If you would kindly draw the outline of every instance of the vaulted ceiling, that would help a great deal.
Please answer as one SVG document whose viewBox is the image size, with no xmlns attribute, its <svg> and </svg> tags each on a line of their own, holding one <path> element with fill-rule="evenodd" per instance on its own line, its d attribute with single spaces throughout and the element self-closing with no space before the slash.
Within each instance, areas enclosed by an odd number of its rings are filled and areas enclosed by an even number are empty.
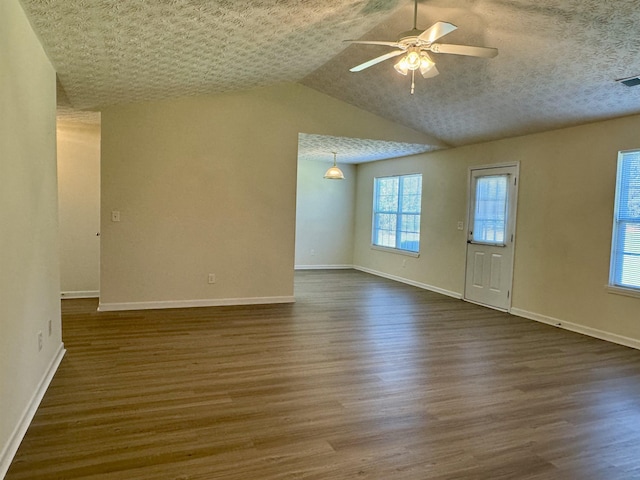
<svg viewBox="0 0 640 480">
<path fill-rule="evenodd" d="M 446 43 L 496 47 L 500 53 L 493 60 L 444 54 L 432 54 L 440 74 L 427 80 L 417 76 L 414 96 L 410 94 L 410 79 L 395 72 L 392 59 L 355 74 L 349 68 L 390 51 L 390 47 L 375 45 L 348 45 L 344 39 L 397 40 L 398 34 L 413 27 L 413 2 L 409 0 L 42 0 L 20 0 L 57 71 L 62 112 L 72 116 L 83 110 L 98 110 L 103 106 L 181 96 L 227 92 L 286 82 L 298 82 L 369 111 L 431 135 L 452 146 L 526 134 L 640 112 L 640 87 L 627 87 L 614 80 L 640 74 L 639 36 L 640 12 L 637 0 L 422 0 L 418 9 L 418 28 L 425 29 L 437 21 L 451 22 L 459 28 L 440 40 Z"/>
</svg>

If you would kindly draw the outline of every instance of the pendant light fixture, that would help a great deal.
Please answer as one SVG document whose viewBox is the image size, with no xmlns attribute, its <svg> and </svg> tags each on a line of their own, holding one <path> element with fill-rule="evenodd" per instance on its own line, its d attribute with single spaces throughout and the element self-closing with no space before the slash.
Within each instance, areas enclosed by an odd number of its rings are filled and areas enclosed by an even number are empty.
<svg viewBox="0 0 640 480">
<path fill-rule="evenodd" d="M 324 176 L 325 179 L 340 180 L 344 180 L 345 178 L 343 173 L 337 166 L 336 162 L 336 158 L 337 152 L 332 152 L 334 157 L 334 161 L 333 166 L 329 168 L 326 172 Z"/>
</svg>

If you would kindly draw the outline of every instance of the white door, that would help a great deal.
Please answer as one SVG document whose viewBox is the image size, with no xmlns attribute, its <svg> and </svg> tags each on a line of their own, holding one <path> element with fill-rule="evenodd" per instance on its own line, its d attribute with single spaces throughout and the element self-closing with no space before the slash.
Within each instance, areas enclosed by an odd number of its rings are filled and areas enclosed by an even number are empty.
<svg viewBox="0 0 640 480">
<path fill-rule="evenodd" d="M 464 300 L 506 311 L 510 310 L 514 251 L 516 202 L 517 198 L 518 165 L 487 167 L 470 170 L 470 181 L 467 251 Z"/>
</svg>

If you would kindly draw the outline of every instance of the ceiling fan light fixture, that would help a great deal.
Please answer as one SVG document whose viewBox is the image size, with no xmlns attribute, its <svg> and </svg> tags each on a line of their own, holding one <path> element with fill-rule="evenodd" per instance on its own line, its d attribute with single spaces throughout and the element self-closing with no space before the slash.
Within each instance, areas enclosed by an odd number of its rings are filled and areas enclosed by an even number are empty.
<svg viewBox="0 0 640 480">
<path fill-rule="evenodd" d="M 427 74 L 435 65 L 435 63 L 429 56 L 426 52 L 422 52 L 420 58 L 420 72 L 423 76 Z"/>
<path fill-rule="evenodd" d="M 394 65 L 394 69 L 399 73 L 406 76 L 408 73 L 408 66 L 406 60 L 406 56 L 404 56 Z"/>
<path fill-rule="evenodd" d="M 417 48 L 412 48 L 405 57 L 406 64 L 408 69 L 413 71 L 418 70 L 421 66 L 422 61 L 420 53 Z"/>
<path fill-rule="evenodd" d="M 329 168 L 326 172 L 324 176 L 325 179 L 338 180 L 344 180 L 345 178 L 343 172 L 337 167 L 336 158 L 336 152 L 332 152 L 334 156 L 334 161 L 333 166 Z"/>
<path fill-rule="evenodd" d="M 436 43 L 440 38 L 456 30 L 456 26 L 448 22 L 438 21 L 425 30 L 418 30 L 417 24 L 418 0 L 414 0 L 413 29 L 400 34 L 399 40 L 395 42 L 372 40 L 346 40 L 351 43 L 389 46 L 396 49 L 374 58 L 350 69 L 351 72 L 358 72 L 394 57 L 401 58 L 394 66 L 395 70 L 402 75 L 407 76 L 411 71 L 411 95 L 415 90 L 415 72 L 419 71 L 425 79 L 437 76 L 440 72 L 427 52 L 450 54 L 484 58 L 493 58 L 499 53 L 496 48 L 465 45 L 446 44 Z"/>
</svg>

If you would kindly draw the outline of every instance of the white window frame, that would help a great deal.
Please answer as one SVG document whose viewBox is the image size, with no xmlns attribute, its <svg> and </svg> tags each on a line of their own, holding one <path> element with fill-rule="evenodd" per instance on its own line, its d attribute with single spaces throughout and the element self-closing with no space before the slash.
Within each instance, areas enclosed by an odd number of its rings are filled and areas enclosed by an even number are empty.
<svg viewBox="0 0 640 480">
<path fill-rule="evenodd" d="M 624 193 L 622 184 L 623 178 L 622 172 L 625 156 L 631 154 L 640 155 L 640 150 L 626 150 L 618 153 L 614 212 L 609 281 L 608 288 L 611 293 L 626 295 L 640 298 L 640 285 L 628 285 L 621 282 L 622 271 L 620 269 L 621 260 L 618 258 L 625 253 L 621 248 L 621 230 L 623 225 L 637 224 L 640 229 L 640 218 L 636 219 L 620 219 L 620 207 L 621 199 Z"/>
<path fill-rule="evenodd" d="M 418 257 L 420 249 L 420 230 L 422 203 L 422 173 L 411 173 L 413 174 L 392 175 L 382 176 L 374 178 L 372 218 L 371 248 L 411 256 Z M 418 217 L 418 250 L 416 251 L 401 248 L 397 246 L 397 240 L 400 235 L 400 224 L 399 217 L 403 215 L 402 210 L 403 186 L 404 179 L 410 177 L 420 177 L 421 181 L 420 196 L 420 212 L 410 214 Z M 378 179 L 398 178 L 398 208 L 394 211 L 385 212 L 379 211 L 377 207 L 378 199 Z M 393 247 L 376 244 L 376 234 L 378 230 L 376 227 L 376 215 L 382 213 L 396 215 L 396 246 Z"/>
</svg>

